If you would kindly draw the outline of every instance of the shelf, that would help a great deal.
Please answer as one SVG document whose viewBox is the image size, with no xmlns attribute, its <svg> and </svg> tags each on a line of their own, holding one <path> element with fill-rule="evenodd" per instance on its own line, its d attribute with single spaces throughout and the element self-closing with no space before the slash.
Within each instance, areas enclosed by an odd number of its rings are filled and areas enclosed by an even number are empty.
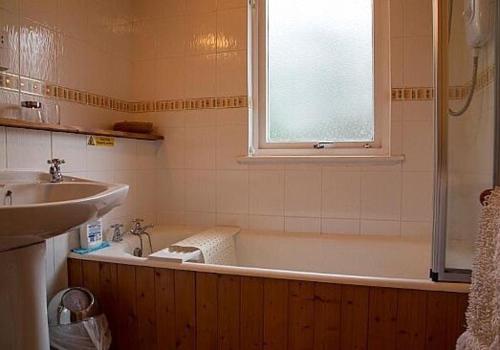
<svg viewBox="0 0 500 350">
<path fill-rule="evenodd" d="M 98 136 L 103 136 L 121 138 L 156 141 L 157 140 L 163 140 L 164 136 L 153 134 L 146 134 L 107 130 L 87 128 L 78 126 L 73 126 L 50 124 L 31 122 L 14 119 L 0 118 L 0 126 L 37 130 L 42 130 L 46 131 L 79 134 Z"/>
</svg>

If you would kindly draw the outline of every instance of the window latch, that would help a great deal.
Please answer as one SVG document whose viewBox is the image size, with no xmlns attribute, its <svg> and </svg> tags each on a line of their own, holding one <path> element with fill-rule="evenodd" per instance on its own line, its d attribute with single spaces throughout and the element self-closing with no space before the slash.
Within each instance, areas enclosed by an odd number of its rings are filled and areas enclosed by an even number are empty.
<svg viewBox="0 0 500 350">
<path fill-rule="evenodd" d="M 319 142 L 313 145 L 314 150 L 315 149 L 324 149 L 325 147 L 325 145 L 330 145 L 335 143 L 333 142 Z"/>
</svg>

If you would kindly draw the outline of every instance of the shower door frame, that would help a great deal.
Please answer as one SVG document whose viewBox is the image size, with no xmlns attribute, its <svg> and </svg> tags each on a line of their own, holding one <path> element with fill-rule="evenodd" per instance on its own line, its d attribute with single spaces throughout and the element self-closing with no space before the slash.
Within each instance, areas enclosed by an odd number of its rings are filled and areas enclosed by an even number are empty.
<svg viewBox="0 0 500 350">
<path fill-rule="evenodd" d="M 449 0 L 433 0 L 433 58 L 435 94 L 434 99 L 434 153 L 435 157 L 434 164 L 434 203 L 432 263 L 430 274 L 431 279 L 435 281 L 452 282 L 471 282 L 471 270 L 465 269 L 451 269 L 446 267 L 447 231 L 446 233 L 447 215 L 448 147 L 447 143 L 448 139 L 448 46 Z M 495 127 L 494 171 L 493 178 L 495 186 L 500 185 L 500 125 L 499 121 L 500 113 L 500 95 L 495 93 L 494 106 Z M 500 46 L 496 33 L 500 33 L 500 24 L 496 19 L 494 36 L 495 42 L 495 66 L 500 68 L 500 58 L 498 54 Z M 494 84 L 495 92 L 500 88 L 500 69 L 496 68 L 495 73 L 495 80 Z M 496 2 L 496 17 L 500 19 L 500 5 Z"/>
</svg>

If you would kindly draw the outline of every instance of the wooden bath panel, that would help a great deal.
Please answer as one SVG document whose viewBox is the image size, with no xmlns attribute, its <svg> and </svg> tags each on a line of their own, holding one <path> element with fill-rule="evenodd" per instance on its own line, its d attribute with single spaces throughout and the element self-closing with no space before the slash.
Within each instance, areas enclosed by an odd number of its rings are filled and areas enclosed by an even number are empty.
<svg viewBox="0 0 500 350">
<path fill-rule="evenodd" d="M 109 321 L 113 337 L 112 349 L 142 349 L 146 350 L 195 349 L 292 350 L 441 350 L 454 349 L 456 340 L 464 329 L 467 294 L 372 287 L 240 276 L 155 268 L 81 260 L 69 258 L 68 262 L 69 286 L 85 286 L 95 294 Z"/>
</svg>

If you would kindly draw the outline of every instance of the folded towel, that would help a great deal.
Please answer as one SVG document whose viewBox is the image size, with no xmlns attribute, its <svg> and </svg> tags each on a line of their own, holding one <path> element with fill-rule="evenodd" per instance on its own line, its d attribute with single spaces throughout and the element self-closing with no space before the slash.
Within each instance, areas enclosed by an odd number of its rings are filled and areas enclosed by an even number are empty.
<svg viewBox="0 0 500 350">
<path fill-rule="evenodd" d="M 471 288 L 469 295 L 469 303 L 466 314 L 467 328 L 457 341 L 457 350 L 500 350 L 500 188 L 496 187 L 490 194 L 482 210 L 479 233 L 476 244 L 476 253 L 473 260 Z"/>
<path fill-rule="evenodd" d="M 202 262 L 209 264 L 234 265 L 236 264 L 235 244 L 234 236 L 241 231 L 239 227 L 219 226 L 207 230 L 189 237 L 170 246 L 171 251 L 191 252 L 193 251 L 200 250 L 202 254 Z"/>
<path fill-rule="evenodd" d="M 72 249 L 72 252 L 79 254 L 85 254 L 99 250 L 110 246 L 110 243 L 108 241 L 104 241 L 98 245 L 91 248 L 78 248 Z"/>
</svg>

